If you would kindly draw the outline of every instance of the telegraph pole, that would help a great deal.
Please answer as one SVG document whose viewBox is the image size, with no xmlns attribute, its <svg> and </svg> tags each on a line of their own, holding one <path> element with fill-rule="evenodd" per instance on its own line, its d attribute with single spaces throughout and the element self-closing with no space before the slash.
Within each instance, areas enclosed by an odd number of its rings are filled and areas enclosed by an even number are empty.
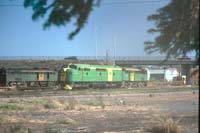
<svg viewBox="0 0 200 133">
<path fill-rule="evenodd" d="M 114 60 L 113 58 L 114 62 L 114 66 L 115 64 L 116 52 L 116 36 L 113 37 L 114 43 Z"/>
<path fill-rule="evenodd" d="M 98 41 L 97 43 L 97 28 L 95 28 L 95 37 L 96 35 L 95 40 L 95 45 L 96 43 L 95 52 L 95 57 L 97 61 L 98 52 L 97 54 L 98 51 L 97 50 Z"/>
<path fill-rule="evenodd" d="M 108 66 L 109 62 L 109 49 L 106 49 L 106 63 Z"/>
</svg>

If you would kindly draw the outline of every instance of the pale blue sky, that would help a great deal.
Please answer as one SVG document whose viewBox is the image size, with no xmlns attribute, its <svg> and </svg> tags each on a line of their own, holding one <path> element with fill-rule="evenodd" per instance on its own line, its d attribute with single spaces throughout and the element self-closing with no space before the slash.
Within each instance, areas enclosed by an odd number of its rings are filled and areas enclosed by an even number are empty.
<svg viewBox="0 0 200 133">
<path fill-rule="evenodd" d="M 94 9 L 90 15 L 88 22 L 80 33 L 71 41 L 67 39 L 68 33 L 73 30 L 73 26 L 69 24 L 65 27 L 52 27 L 47 30 L 43 30 L 42 24 L 45 20 L 41 19 L 35 22 L 31 18 L 32 12 L 31 8 L 26 9 L 22 6 L 0 6 L 0 56 L 95 56 L 95 44 L 97 38 L 98 50 L 98 56 L 106 56 L 106 50 L 109 49 L 109 55 L 112 56 L 114 55 L 114 35 L 116 38 L 116 56 L 143 56 L 147 55 L 144 50 L 144 46 L 143 44 L 145 40 L 150 40 L 154 39 L 154 36 L 147 33 L 147 30 L 152 27 L 154 27 L 154 23 L 147 21 L 147 16 L 153 14 L 159 8 L 167 4 L 170 0 L 163 0 L 160 2 L 136 3 L 122 4 L 103 4 L 104 3 L 114 2 L 135 1 L 133 0 L 104 0 L 100 7 Z M 0 0 L 0 5 L 7 4 L 18 4 L 23 3 L 23 0 L 14 0 L 10 2 L 9 0 Z M 159 55 L 158 53 L 152 55 Z M 143 1 L 149 1 L 147 0 L 140 0 Z M 95 34 L 95 28 L 97 32 Z"/>
</svg>

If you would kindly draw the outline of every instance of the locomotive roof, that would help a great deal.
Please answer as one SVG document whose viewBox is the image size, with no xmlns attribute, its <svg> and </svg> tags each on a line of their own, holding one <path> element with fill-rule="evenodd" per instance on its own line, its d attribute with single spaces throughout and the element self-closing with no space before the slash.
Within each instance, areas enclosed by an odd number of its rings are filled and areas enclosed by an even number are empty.
<svg viewBox="0 0 200 133">
<path fill-rule="evenodd" d="M 145 69 L 139 68 L 130 68 L 124 67 L 124 70 L 129 71 L 135 71 L 133 72 L 138 71 L 147 71 Z"/>
<path fill-rule="evenodd" d="M 100 68 L 109 69 L 107 68 L 113 69 L 117 69 L 121 70 L 122 68 L 118 66 L 106 65 L 100 65 L 86 64 L 71 64 L 68 66 L 72 65 L 76 66 L 80 68 L 88 68 L 93 69 Z"/>
<path fill-rule="evenodd" d="M 106 65 L 100 65 L 86 64 L 70 64 L 73 65 L 80 66 L 84 67 L 82 66 L 93 67 L 117 67 L 119 66 Z"/>
<path fill-rule="evenodd" d="M 42 69 L 36 68 L 8 68 L 6 69 L 5 70 L 5 71 L 10 72 L 55 72 L 55 70 L 51 70 L 47 68 L 40 68 Z"/>
</svg>

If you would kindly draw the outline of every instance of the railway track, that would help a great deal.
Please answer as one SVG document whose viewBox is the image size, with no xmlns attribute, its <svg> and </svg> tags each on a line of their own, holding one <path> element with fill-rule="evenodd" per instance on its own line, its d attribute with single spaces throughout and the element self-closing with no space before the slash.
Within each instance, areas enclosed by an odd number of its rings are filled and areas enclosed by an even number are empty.
<svg viewBox="0 0 200 133">
<path fill-rule="evenodd" d="M 119 94 L 144 93 L 158 93 L 169 92 L 184 91 L 188 91 L 197 90 L 200 88 L 196 87 L 186 87 L 180 86 L 178 87 L 164 87 L 166 88 L 160 87 L 151 87 L 137 88 L 131 89 L 133 88 L 126 89 L 122 88 L 98 89 L 82 89 L 69 91 L 63 90 L 29 90 L 19 91 L 15 90 L 3 91 L 0 92 L 0 98 L 7 98 L 26 97 L 36 97 L 55 96 L 63 96 L 82 95 L 102 95 Z"/>
<path fill-rule="evenodd" d="M 38 97 L 53 96 L 64 96 L 69 95 L 69 92 L 68 92 L 64 90 L 54 91 L 50 90 L 46 91 L 48 90 L 43 91 L 45 90 L 40 91 L 42 90 L 27 90 L 29 91 L 25 90 L 27 91 L 8 91 L 0 92 L 0 98 L 5 98 L 20 97 Z"/>
</svg>

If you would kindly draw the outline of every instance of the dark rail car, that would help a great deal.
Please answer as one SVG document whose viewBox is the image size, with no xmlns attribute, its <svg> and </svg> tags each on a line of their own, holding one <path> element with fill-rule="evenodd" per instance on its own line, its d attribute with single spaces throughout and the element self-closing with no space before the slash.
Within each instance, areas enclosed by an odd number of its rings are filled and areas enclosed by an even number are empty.
<svg viewBox="0 0 200 133">
<path fill-rule="evenodd" d="M 0 71 L 0 86 L 14 86 L 21 87 L 19 86 L 28 87 L 47 87 L 58 84 L 57 83 L 58 73 L 56 70 L 42 69 L 38 69 L 16 68 L 12 68 L 4 69 L 6 68 L 1 68 Z"/>
</svg>

